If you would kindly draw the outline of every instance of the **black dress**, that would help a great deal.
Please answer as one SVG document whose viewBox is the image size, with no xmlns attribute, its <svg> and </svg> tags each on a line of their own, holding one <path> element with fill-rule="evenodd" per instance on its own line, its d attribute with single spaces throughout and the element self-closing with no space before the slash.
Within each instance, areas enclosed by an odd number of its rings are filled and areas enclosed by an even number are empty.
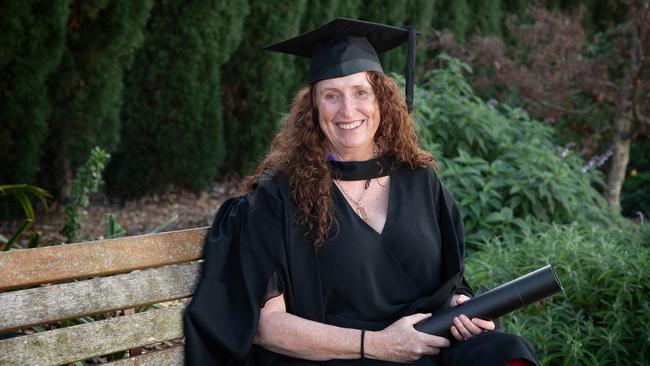
<svg viewBox="0 0 650 366">
<path fill-rule="evenodd" d="M 454 293 L 472 294 L 463 277 L 464 244 L 462 219 L 451 196 L 431 169 L 397 166 L 387 157 L 364 162 L 348 163 L 332 162 L 333 176 L 350 181 L 391 174 L 387 219 L 382 233 L 378 233 L 355 213 L 339 190 L 333 185 L 336 225 L 324 246 L 316 250 L 304 237 L 303 232 L 295 223 L 295 208 L 290 204 L 287 182 L 279 173 L 261 181 L 255 192 L 226 201 L 217 214 L 206 243 L 204 271 L 192 301 L 185 314 L 186 365 L 388 365 L 392 363 L 369 360 L 333 360 L 325 362 L 298 360 L 272 352 L 252 344 L 259 319 L 260 308 L 269 297 L 283 292 L 288 311 L 303 318 L 348 328 L 381 330 L 403 316 L 445 310 Z M 454 342 L 438 356 L 424 356 L 415 365 L 502 365 L 512 359 L 523 358 L 536 364 L 533 348 L 521 337 L 495 331 L 481 334 L 462 342 Z"/>
</svg>

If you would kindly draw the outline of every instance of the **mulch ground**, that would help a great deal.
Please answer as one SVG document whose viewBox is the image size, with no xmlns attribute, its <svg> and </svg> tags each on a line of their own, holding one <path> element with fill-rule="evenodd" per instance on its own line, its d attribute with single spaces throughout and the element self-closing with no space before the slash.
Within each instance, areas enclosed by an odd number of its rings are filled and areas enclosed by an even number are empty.
<svg viewBox="0 0 650 366">
<path fill-rule="evenodd" d="M 105 235 L 106 218 L 107 214 L 113 214 L 120 225 L 126 229 L 128 236 L 148 233 L 171 220 L 170 224 L 160 231 L 168 231 L 208 226 L 210 225 L 218 208 L 225 199 L 238 194 L 238 187 L 235 180 L 213 183 L 210 188 L 198 193 L 172 188 L 163 194 L 150 196 L 135 200 L 122 202 L 102 194 L 93 196 L 90 204 L 86 211 L 85 222 L 80 236 L 82 240 L 100 239 Z M 59 233 L 64 223 L 64 216 L 62 207 L 55 202 L 49 208 L 46 213 L 38 203 L 36 214 L 36 220 L 31 229 L 42 234 L 42 244 L 52 239 L 55 244 L 63 243 L 66 239 Z M 22 220 L 0 222 L 0 234 L 8 238 L 17 230 Z M 26 244 L 24 239 L 15 247 L 21 247 Z"/>
</svg>

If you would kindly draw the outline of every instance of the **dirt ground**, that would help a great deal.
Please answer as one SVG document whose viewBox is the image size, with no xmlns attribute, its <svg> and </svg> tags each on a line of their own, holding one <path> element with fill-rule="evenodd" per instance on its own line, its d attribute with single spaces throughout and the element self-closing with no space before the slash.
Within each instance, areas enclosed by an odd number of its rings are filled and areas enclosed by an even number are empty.
<svg viewBox="0 0 650 366">
<path fill-rule="evenodd" d="M 238 188 L 235 180 L 213 183 L 209 189 L 198 193 L 185 191 L 177 188 L 172 188 L 163 194 L 145 197 L 137 200 L 122 202 L 110 199 L 102 194 L 95 195 L 86 211 L 85 223 L 81 233 L 81 241 L 86 240 L 101 239 L 105 232 L 106 216 L 112 213 L 115 217 L 117 222 L 125 228 L 128 236 L 143 234 L 147 233 L 171 220 L 170 224 L 160 231 L 168 231 L 201 227 L 210 225 L 218 208 L 224 200 L 238 193 Z M 42 243 L 52 240 L 57 244 L 64 242 L 65 238 L 59 232 L 63 226 L 64 220 L 63 208 L 55 202 L 51 205 L 46 213 L 39 203 L 36 207 L 36 219 L 32 229 L 42 234 Z M 8 238 L 17 230 L 22 221 L 5 221 L 0 223 L 0 234 Z M 27 235 L 23 235 L 23 240 L 15 247 L 21 247 L 25 245 L 25 239 Z"/>
</svg>

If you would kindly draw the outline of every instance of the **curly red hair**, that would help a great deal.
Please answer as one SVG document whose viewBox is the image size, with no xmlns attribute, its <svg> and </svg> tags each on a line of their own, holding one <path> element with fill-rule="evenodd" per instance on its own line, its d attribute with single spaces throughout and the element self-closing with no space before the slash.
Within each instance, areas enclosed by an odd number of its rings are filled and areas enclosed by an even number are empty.
<svg viewBox="0 0 650 366">
<path fill-rule="evenodd" d="M 297 210 L 297 223 L 302 226 L 315 247 L 321 247 L 325 242 L 334 222 L 332 190 L 332 178 L 327 160 L 328 148 L 327 139 L 319 127 L 317 106 L 314 102 L 314 84 L 301 89 L 294 98 L 286 123 L 274 137 L 270 151 L 256 170 L 256 174 L 245 178 L 243 185 L 244 190 L 251 191 L 258 177 L 269 171 L 280 172 L 287 176 L 290 184 L 290 196 Z M 381 154 L 393 155 L 397 164 L 406 164 L 412 168 L 429 166 L 437 170 L 435 162 L 431 154 L 422 149 L 411 118 L 397 83 L 386 75 L 378 72 L 367 72 L 368 79 L 373 89 L 380 111 L 380 122 L 374 138 Z"/>
</svg>

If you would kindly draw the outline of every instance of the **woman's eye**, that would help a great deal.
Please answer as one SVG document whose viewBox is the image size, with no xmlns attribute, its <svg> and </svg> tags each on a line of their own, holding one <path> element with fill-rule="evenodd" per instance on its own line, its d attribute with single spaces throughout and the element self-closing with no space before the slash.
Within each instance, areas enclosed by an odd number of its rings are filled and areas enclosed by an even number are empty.
<svg viewBox="0 0 650 366">
<path fill-rule="evenodd" d="M 333 94 L 326 94 L 325 97 L 326 100 L 334 101 L 339 99 L 338 96 L 339 95 Z"/>
<path fill-rule="evenodd" d="M 368 94 L 367 91 L 363 90 L 359 90 L 358 92 L 357 90 L 357 96 L 364 96 Z"/>
</svg>

